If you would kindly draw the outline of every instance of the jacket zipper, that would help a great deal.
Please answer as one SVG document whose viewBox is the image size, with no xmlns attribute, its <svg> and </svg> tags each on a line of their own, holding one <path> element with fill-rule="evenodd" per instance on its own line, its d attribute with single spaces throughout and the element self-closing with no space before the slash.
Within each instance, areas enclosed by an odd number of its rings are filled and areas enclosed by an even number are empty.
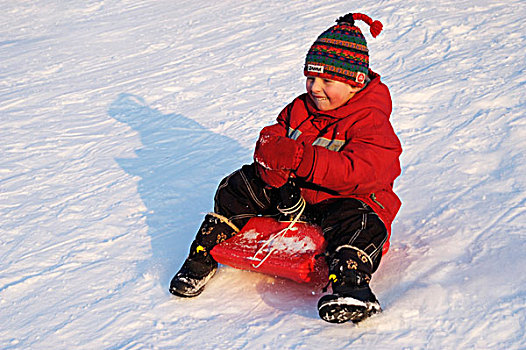
<svg viewBox="0 0 526 350">
<path fill-rule="evenodd" d="M 375 202 L 381 209 L 385 209 L 385 208 L 377 199 L 375 193 L 371 193 L 370 197 L 374 203 Z"/>
</svg>

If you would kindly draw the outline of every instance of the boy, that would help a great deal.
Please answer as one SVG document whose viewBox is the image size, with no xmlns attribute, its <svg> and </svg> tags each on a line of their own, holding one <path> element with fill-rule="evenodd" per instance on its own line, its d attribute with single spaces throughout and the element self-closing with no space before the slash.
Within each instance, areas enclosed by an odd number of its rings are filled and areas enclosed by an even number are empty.
<svg viewBox="0 0 526 350">
<path fill-rule="evenodd" d="M 307 204 L 303 219 L 322 228 L 328 245 L 326 250 L 332 294 L 325 295 L 318 301 L 318 313 L 323 320 L 335 323 L 358 322 L 382 310 L 369 285 L 372 273 L 378 268 L 382 255 L 388 249 L 391 224 L 401 204 L 393 189 L 393 182 L 400 174 L 399 156 L 402 150 L 400 143 L 389 121 L 392 105 L 388 89 L 380 80 L 380 76 L 369 69 L 367 45 L 364 36 L 353 21 L 362 20 L 369 24 L 373 37 L 380 33 L 383 25 L 362 14 L 348 14 L 338 19 L 337 23 L 319 36 L 307 54 L 304 70 L 307 93 L 296 98 L 278 116 L 277 123 L 262 129 L 254 154 L 254 163 L 246 165 L 221 181 L 215 196 L 214 212 L 207 215 L 192 244 L 189 256 L 171 282 L 170 292 L 179 296 L 190 297 L 199 295 L 207 282 L 215 273 L 217 265 L 209 253 L 212 247 L 230 237 L 252 217 L 260 215 L 278 215 L 287 206 L 294 207 L 295 202 L 305 200 Z"/>
</svg>

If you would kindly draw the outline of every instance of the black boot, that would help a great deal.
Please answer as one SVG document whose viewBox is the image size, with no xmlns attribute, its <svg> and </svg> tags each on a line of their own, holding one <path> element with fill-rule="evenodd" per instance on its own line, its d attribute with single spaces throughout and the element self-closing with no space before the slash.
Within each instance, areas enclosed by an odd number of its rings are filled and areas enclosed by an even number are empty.
<svg viewBox="0 0 526 350">
<path fill-rule="evenodd" d="M 192 254 L 186 259 L 178 273 L 173 278 L 170 285 L 170 292 L 175 295 L 182 297 L 194 297 L 200 295 L 206 284 L 214 275 L 217 270 L 217 263 L 207 251 L 199 251 L 198 253 Z"/>
<path fill-rule="evenodd" d="M 214 246 L 231 237 L 235 230 L 228 224 L 224 222 L 225 218 L 209 214 L 205 218 L 190 249 L 190 254 L 179 271 L 172 279 L 169 290 L 172 294 L 183 297 L 194 297 L 200 295 L 206 284 L 214 275 L 217 270 L 218 265 L 209 252 Z"/>
<path fill-rule="evenodd" d="M 343 248 L 337 250 L 329 268 L 333 294 L 326 295 L 321 298 L 318 303 L 319 316 L 325 321 L 333 323 L 343 323 L 349 321 L 357 323 L 376 313 L 381 312 L 381 308 L 377 299 L 371 290 L 369 284 L 371 276 L 372 264 L 366 254 L 359 250 L 352 248 Z"/>
</svg>

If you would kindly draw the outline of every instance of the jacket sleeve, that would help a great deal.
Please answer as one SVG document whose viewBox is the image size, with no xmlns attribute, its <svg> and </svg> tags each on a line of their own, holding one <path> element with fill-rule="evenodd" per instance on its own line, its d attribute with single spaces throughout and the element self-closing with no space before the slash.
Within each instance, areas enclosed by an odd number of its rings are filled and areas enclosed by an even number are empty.
<svg viewBox="0 0 526 350">
<path fill-rule="evenodd" d="M 341 150 L 335 151 L 319 146 L 312 146 L 313 153 L 312 157 L 305 157 L 298 170 L 307 181 L 336 192 L 341 195 L 368 194 L 378 190 L 384 189 L 391 184 L 400 173 L 399 156 L 402 150 L 399 140 L 394 131 L 387 116 L 378 109 L 363 110 L 363 115 L 357 122 L 353 124 L 347 132 L 347 141 Z M 310 169 L 306 174 L 305 169 Z M 309 161 L 312 164 L 304 164 Z"/>
</svg>

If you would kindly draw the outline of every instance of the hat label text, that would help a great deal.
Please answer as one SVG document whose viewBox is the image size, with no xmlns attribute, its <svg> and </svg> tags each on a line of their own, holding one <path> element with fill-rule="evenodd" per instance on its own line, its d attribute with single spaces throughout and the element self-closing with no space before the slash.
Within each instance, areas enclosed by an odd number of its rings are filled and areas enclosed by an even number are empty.
<svg viewBox="0 0 526 350">
<path fill-rule="evenodd" d="M 320 73 L 324 73 L 324 66 L 313 65 L 309 64 L 307 67 L 307 71 L 310 72 Z"/>
</svg>

